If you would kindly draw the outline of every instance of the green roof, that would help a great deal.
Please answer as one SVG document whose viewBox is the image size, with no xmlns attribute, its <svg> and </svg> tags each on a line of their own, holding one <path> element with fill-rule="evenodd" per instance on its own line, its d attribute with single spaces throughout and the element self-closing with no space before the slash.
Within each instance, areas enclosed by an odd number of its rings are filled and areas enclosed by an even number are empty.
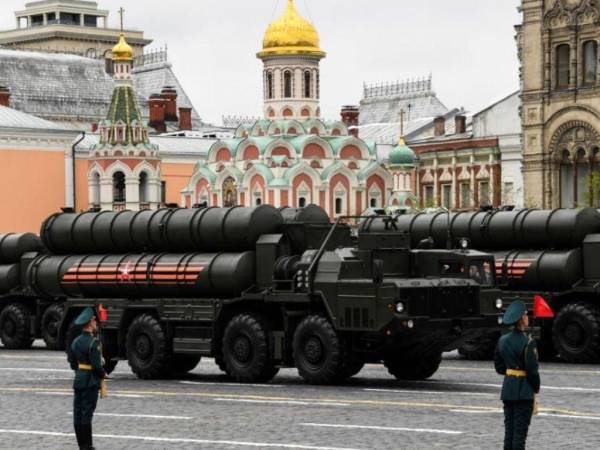
<svg viewBox="0 0 600 450">
<path fill-rule="evenodd" d="M 379 165 L 377 162 L 373 161 L 370 163 L 364 168 L 358 172 L 357 176 L 359 180 L 363 180 L 368 174 L 371 170 Z"/>
<path fill-rule="evenodd" d="M 272 179 L 273 180 L 274 176 L 270 168 L 264 164 L 260 163 L 258 163 L 253 165 L 253 166 L 265 179 L 267 183 L 270 183 Z"/>
<path fill-rule="evenodd" d="M 134 140 L 133 129 L 136 126 L 144 128 L 144 122 L 139 107 L 134 89 L 130 85 L 114 86 L 111 102 L 106 120 L 101 122 L 103 125 L 111 127 L 110 129 L 107 142 L 101 137 L 100 144 L 104 144 L 117 145 L 117 126 L 122 123 L 125 127 L 125 139 L 118 145 L 134 145 L 140 143 L 149 144 L 149 140 L 145 133 L 140 133 L 140 136 Z"/>
<path fill-rule="evenodd" d="M 275 178 L 269 182 L 269 187 L 287 187 L 289 186 L 289 182 L 283 178 L 277 177 L 279 178 Z"/>
<path fill-rule="evenodd" d="M 401 139 L 400 143 L 390 152 L 389 159 L 391 165 L 414 165 L 416 157 L 414 152 L 405 143 L 403 139 Z"/>
</svg>

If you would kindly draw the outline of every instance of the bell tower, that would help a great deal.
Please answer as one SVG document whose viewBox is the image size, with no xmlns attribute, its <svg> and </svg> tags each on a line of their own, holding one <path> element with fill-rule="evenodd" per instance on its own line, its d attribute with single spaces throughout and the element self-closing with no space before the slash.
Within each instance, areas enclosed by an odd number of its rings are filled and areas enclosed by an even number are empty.
<svg viewBox="0 0 600 450">
<path fill-rule="evenodd" d="M 320 47 L 319 36 L 314 26 L 307 20 L 299 15 L 293 0 L 287 0 L 287 6 L 283 15 L 268 26 L 264 36 L 262 49 L 256 56 L 263 61 L 264 116 L 268 119 L 295 119 L 299 120 L 320 117 L 319 99 L 320 95 L 320 79 L 319 66 L 320 60 L 327 55 Z"/>
</svg>

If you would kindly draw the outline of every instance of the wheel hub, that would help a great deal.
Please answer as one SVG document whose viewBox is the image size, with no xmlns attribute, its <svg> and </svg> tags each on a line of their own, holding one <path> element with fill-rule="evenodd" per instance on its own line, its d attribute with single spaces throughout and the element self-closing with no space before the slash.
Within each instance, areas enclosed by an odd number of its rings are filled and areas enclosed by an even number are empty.
<svg viewBox="0 0 600 450">
<path fill-rule="evenodd" d="M 10 337 L 14 337 L 16 330 L 16 324 L 10 319 L 9 319 L 4 322 L 4 326 L 3 326 L 5 334 Z"/>
<path fill-rule="evenodd" d="M 322 360 L 323 356 L 323 346 L 320 340 L 316 337 L 312 336 L 305 342 L 304 349 L 304 354 L 308 362 L 313 365 L 318 364 Z"/>
<path fill-rule="evenodd" d="M 575 322 L 570 322 L 565 326 L 564 333 L 564 337 L 567 344 L 572 347 L 579 347 L 583 342 L 585 338 L 585 333 L 583 329 L 579 323 Z"/>
<path fill-rule="evenodd" d="M 152 345 L 147 335 L 142 334 L 137 337 L 135 344 L 135 349 L 138 356 L 142 359 L 148 359 L 151 354 Z"/>
<path fill-rule="evenodd" d="M 237 336 L 233 343 L 233 353 L 237 361 L 244 363 L 250 359 L 251 355 L 251 345 L 249 339 L 245 336 Z"/>
</svg>

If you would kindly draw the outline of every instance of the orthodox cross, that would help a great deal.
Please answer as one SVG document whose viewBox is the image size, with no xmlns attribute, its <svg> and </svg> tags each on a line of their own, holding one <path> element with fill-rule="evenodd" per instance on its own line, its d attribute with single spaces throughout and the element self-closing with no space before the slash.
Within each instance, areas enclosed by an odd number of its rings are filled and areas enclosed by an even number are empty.
<svg viewBox="0 0 600 450">
<path fill-rule="evenodd" d="M 120 30 L 123 31 L 123 16 L 125 11 L 123 7 L 121 7 L 118 11 L 118 12 L 120 16 Z"/>
</svg>

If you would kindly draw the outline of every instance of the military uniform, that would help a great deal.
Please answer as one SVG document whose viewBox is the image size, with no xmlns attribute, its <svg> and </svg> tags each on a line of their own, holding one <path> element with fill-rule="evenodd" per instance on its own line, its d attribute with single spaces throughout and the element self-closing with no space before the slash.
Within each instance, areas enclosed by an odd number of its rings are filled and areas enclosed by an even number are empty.
<svg viewBox="0 0 600 450">
<path fill-rule="evenodd" d="M 538 368 L 538 360 L 535 340 L 531 339 L 522 331 L 516 328 L 500 338 L 495 352 L 494 361 L 496 371 L 504 377 L 501 394 L 501 399 L 504 403 L 505 431 L 504 450 L 520 450 L 525 449 L 527 434 L 534 408 L 535 395 L 540 391 L 540 378 Z M 519 301 L 512 304 L 507 310 L 504 320 L 505 324 L 510 325 L 516 323 L 527 312 L 523 303 Z"/>
<path fill-rule="evenodd" d="M 73 387 L 74 391 L 73 416 L 75 432 L 80 449 L 94 449 L 92 441 L 92 421 L 94 412 L 96 408 L 99 392 L 103 378 L 106 376 L 103 367 L 99 341 L 89 332 L 83 331 L 73 342 L 70 347 L 69 362 L 72 369 L 76 371 Z M 87 308 L 76 320 L 75 325 L 88 324 L 93 316 L 92 308 Z"/>
</svg>

